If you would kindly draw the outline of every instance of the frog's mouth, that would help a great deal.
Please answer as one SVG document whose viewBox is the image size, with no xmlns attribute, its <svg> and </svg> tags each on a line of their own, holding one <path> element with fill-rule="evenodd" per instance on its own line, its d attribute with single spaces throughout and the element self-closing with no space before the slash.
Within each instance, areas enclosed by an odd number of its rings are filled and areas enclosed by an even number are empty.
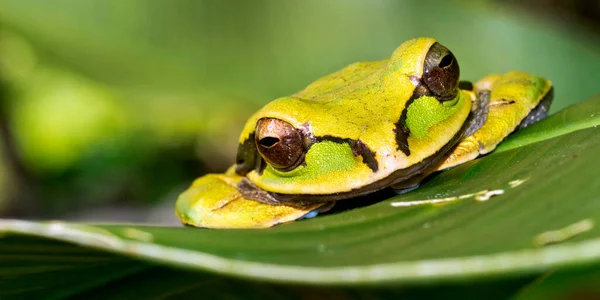
<svg viewBox="0 0 600 300">
<path fill-rule="evenodd" d="M 238 189 L 244 198 L 275 205 L 282 204 L 296 203 L 301 205 L 319 202 L 327 202 L 347 199 L 367 195 L 391 186 L 403 188 L 408 188 L 417 184 L 424 178 L 437 170 L 454 148 L 466 137 L 472 134 L 483 126 L 487 118 L 488 106 L 490 99 L 490 91 L 486 90 L 478 91 L 477 98 L 477 103 L 459 131 L 454 135 L 452 139 L 441 148 L 437 152 L 418 163 L 407 168 L 396 171 L 384 178 L 359 188 L 345 192 L 330 194 L 286 194 L 266 191 L 258 187 L 245 176 L 238 185 Z"/>
</svg>

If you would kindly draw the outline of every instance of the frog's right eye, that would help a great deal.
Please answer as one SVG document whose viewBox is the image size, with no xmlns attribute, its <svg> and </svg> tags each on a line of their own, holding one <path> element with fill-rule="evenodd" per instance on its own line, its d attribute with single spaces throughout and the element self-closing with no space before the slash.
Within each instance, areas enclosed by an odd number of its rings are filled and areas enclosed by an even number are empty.
<svg viewBox="0 0 600 300">
<path fill-rule="evenodd" d="M 458 94 L 459 72 L 459 66 L 457 61 L 453 54 L 444 46 L 436 42 L 436 43 L 432 45 L 427 54 L 424 62 L 423 79 L 429 90 L 439 101 L 445 101 L 453 99 Z"/>
<path fill-rule="evenodd" d="M 303 138 L 301 131 L 284 121 L 272 118 L 263 118 L 258 121 L 256 128 L 255 141 L 258 151 L 264 160 L 270 165 L 277 169 L 284 171 L 291 170 L 300 164 L 305 153 Z"/>
</svg>

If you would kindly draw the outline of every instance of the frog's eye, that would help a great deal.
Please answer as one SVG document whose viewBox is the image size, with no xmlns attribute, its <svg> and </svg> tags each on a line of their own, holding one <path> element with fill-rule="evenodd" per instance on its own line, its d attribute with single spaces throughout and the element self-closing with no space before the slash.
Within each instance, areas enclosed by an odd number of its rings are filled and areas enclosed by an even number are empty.
<svg viewBox="0 0 600 300">
<path fill-rule="evenodd" d="M 435 43 L 429 50 L 426 56 L 424 64 L 423 80 L 429 89 L 436 98 L 442 101 L 451 100 L 457 95 L 459 79 L 459 65 L 454 55 L 445 47 L 439 43 Z"/>
<path fill-rule="evenodd" d="M 301 131 L 297 129 L 287 122 L 278 119 L 270 118 L 263 118 L 257 122 L 255 138 L 256 142 L 256 146 L 260 154 L 267 163 L 277 169 L 284 170 L 290 170 L 294 168 L 301 162 L 305 152 L 302 135 Z"/>
</svg>

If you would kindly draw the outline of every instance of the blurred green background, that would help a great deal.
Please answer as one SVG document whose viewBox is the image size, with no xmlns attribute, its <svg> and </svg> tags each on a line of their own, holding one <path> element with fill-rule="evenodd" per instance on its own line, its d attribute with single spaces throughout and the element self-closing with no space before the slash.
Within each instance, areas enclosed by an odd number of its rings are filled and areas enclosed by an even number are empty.
<svg viewBox="0 0 600 300">
<path fill-rule="evenodd" d="M 221 172 L 233 162 L 239 132 L 245 120 L 252 112 L 272 99 L 298 91 L 314 80 L 355 61 L 385 59 L 402 41 L 419 36 L 432 36 L 452 50 L 459 60 L 463 80 L 475 80 L 489 73 L 519 70 L 546 76 L 555 83 L 554 112 L 600 92 L 600 1 L 531 0 L 527 1 L 298 1 L 90 0 L 1 0 L 0 5 L 0 76 L 1 80 L 0 117 L 1 150 L 0 174 L 0 217 L 179 224 L 172 213 L 176 197 L 195 178 L 207 172 Z"/>
</svg>

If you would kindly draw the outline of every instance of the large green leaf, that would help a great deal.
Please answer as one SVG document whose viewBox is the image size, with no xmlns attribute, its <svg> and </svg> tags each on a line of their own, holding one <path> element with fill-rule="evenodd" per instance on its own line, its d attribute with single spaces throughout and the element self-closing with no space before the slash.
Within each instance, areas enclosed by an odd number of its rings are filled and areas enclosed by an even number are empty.
<svg viewBox="0 0 600 300">
<path fill-rule="evenodd" d="M 268 283 L 256 284 L 229 278 L 230 276 L 276 283 L 318 285 L 368 285 L 394 287 L 425 283 L 446 284 L 453 282 L 468 282 L 475 279 L 496 280 L 511 287 L 503 291 L 514 291 L 534 277 L 554 269 L 568 270 L 580 265 L 597 266 L 600 261 L 600 229 L 595 224 L 600 218 L 600 180 L 598 176 L 600 143 L 600 96 L 568 108 L 512 137 L 495 153 L 436 175 L 416 190 L 372 205 L 262 230 L 206 230 L 193 228 L 132 225 L 92 225 L 12 220 L 0 220 L 0 229 L 7 236 L 0 240 L 0 262 L 7 267 L 0 271 L 0 290 L 13 296 L 40 295 L 64 296 L 103 287 L 109 282 L 126 284 L 127 280 L 148 280 L 148 292 L 161 293 L 174 289 L 204 291 L 210 286 L 223 284 L 215 290 L 231 292 L 225 286 L 232 283 L 246 293 L 254 287 L 266 293 L 293 291 L 281 286 L 260 289 Z M 472 196 L 440 203 L 403 206 L 394 203 L 457 197 L 485 191 L 503 191 L 485 201 Z M 178 280 L 154 281 L 147 278 L 169 272 Z M 187 273 L 154 266 L 154 264 L 184 268 L 201 272 Z M 20 236 L 29 235 L 68 242 L 64 243 Z"/>
<path fill-rule="evenodd" d="M 58 242 L 20 237 L 5 238 L 5 243 L 24 245 L 37 251 L 28 250 L 28 255 L 23 255 L 22 248 L 3 246 L 0 251 L 0 255 L 5 259 L 14 258 L 13 267 L 0 274 L 0 299 L 58 299 L 75 295 L 83 299 L 155 299 L 172 298 L 240 299 L 281 299 L 283 295 L 293 295 L 297 298 L 317 298 L 332 297 L 336 299 L 375 297 L 387 298 L 400 296 L 426 298 L 461 294 L 461 298 L 477 299 L 482 293 L 489 293 L 492 288 L 496 292 L 489 299 L 503 299 L 531 281 L 530 277 L 483 283 L 475 286 L 469 282 L 437 285 L 433 288 L 427 285 L 421 286 L 404 286 L 380 288 L 348 287 L 273 284 L 267 282 L 247 281 L 200 272 L 186 271 L 134 261 L 127 261 L 121 258 Z"/>
</svg>

